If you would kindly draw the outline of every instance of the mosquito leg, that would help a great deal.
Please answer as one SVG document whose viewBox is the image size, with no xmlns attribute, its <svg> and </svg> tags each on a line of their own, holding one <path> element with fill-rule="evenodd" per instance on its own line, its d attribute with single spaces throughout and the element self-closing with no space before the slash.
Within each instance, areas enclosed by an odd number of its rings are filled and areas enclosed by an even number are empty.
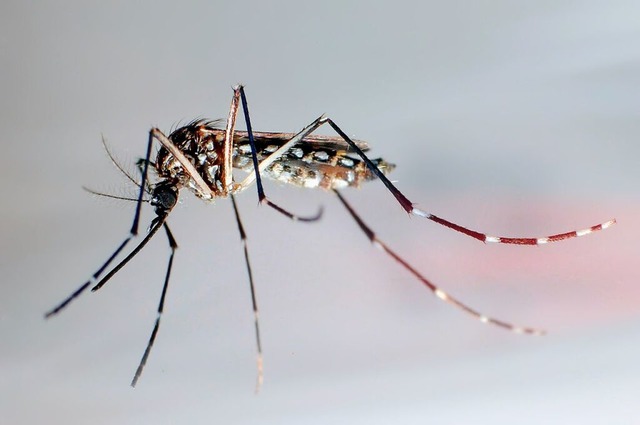
<svg viewBox="0 0 640 425">
<path fill-rule="evenodd" d="M 157 316 L 153 330 L 142 357 L 138 366 L 131 384 L 132 388 L 136 386 L 137 382 L 141 375 L 155 341 L 156 336 L 159 329 L 160 321 L 163 312 L 165 299 L 166 295 L 173 262 L 175 252 L 178 246 L 169 228 L 168 224 L 164 221 L 163 226 L 165 229 L 171 251 L 161 296 L 157 311 Z"/>
<path fill-rule="evenodd" d="M 293 146 L 325 123 L 329 124 L 342 138 L 363 160 L 367 166 L 382 182 L 397 200 L 407 213 L 428 219 L 441 225 L 447 227 L 483 242 L 524 245 L 539 245 L 582 236 L 607 228 L 616 223 L 615 219 L 580 230 L 576 230 L 543 237 L 500 237 L 488 235 L 462 226 L 414 207 L 413 202 L 406 198 L 366 155 L 331 119 L 321 116 L 300 132 L 266 159 L 259 164 L 259 172 L 263 172 L 269 165 Z M 239 184 L 237 191 L 243 190 L 255 180 L 256 173 L 252 173 Z"/>
<path fill-rule="evenodd" d="M 334 190 L 340 201 L 346 208 L 351 216 L 357 223 L 360 228 L 374 246 L 378 247 L 399 263 L 404 268 L 412 274 L 419 280 L 440 299 L 469 314 L 478 320 L 483 323 L 488 323 L 508 330 L 517 333 L 539 335 L 546 333 L 542 330 L 526 327 L 519 326 L 487 316 L 474 309 L 448 294 L 427 279 L 418 271 L 387 246 L 384 242 L 379 239 L 370 227 L 366 225 L 360 217 L 342 195 L 336 190 Z"/>
<path fill-rule="evenodd" d="M 606 229 L 616 223 L 615 219 L 580 230 L 575 230 L 543 237 L 502 237 L 492 236 L 473 230 L 469 229 L 447 220 L 414 207 L 414 204 L 399 191 L 384 174 L 378 169 L 358 146 L 329 118 L 325 118 L 324 122 L 328 123 L 363 160 L 367 166 L 383 183 L 393 195 L 407 213 L 428 219 L 441 225 L 462 233 L 483 242 L 523 245 L 540 245 L 572 238 L 583 236 L 597 231 Z"/>
<path fill-rule="evenodd" d="M 230 106 L 225 128 L 225 132 L 222 149 L 222 156 L 223 160 L 220 167 L 220 182 L 223 188 L 226 190 L 233 187 L 233 147 L 235 135 L 235 127 L 240 100 L 240 92 L 237 86 L 233 88 L 234 91 Z"/>
<path fill-rule="evenodd" d="M 321 218 L 323 211 L 321 207 L 316 215 L 309 217 L 304 217 L 296 215 L 281 207 L 273 202 L 265 195 L 260 174 L 261 170 L 264 170 L 259 165 L 257 155 L 257 151 L 254 139 L 246 97 L 243 86 L 239 85 L 233 91 L 239 91 L 242 103 L 243 111 L 247 128 L 248 135 L 251 148 L 253 164 L 259 201 L 262 204 L 266 204 L 282 214 L 293 220 L 302 221 L 315 221 Z M 283 155 L 287 151 L 284 151 L 277 156 L 279 157 L 274 157 L 272 161 Z"/>
<path fill-rule="evenodd" d="M 153 134 L 151 132 L 149 136 L 146 154 L 146 160 L 142 174 L 142 178 L 133 221 L 129 234 L 121 244 L 92 276 L 81 286 L 58 305 L 46 313 L 44 318 L 48 318 L 56 314 L 66 307 L 69 303 L 79 296 L 93 283 L 101 276 L 104 271 L 134 237 L 138 235 L 138 231 L 141 207 L 145 190 L 146 180 L 153 138 Z"/>
<path fill-rule="evenodd" d="M 259 319 L 257 302 L 252 270 L 250 265 L 246 234 L 240 217 L 235 198 L 232 194 L 231 199 L 241 239 L 243 244 L 245 260 L 249 279 L 254 317 L 255 330 L 257 354 L 257 373 L 256 392 L 258 392 L 262 385 L 263 381 L 263 359 L 259 325 Z"/>
<path fill-rule="evenodd" d="M 122 260 L 94 286 L 91 289 L 92 293 L 98 290 L 104 285 L 138 253 L 152 238 L 164 223 L 167 217 L 165 214 L 154 218 L 149 231 L 142 241 Z"/>
</svg>

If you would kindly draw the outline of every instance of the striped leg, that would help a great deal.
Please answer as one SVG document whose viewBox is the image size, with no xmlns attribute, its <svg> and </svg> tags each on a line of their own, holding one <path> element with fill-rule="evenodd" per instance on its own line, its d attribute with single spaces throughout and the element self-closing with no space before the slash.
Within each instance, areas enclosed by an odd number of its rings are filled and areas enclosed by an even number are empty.
<svg viewBox="0 0 640 425">
<path fill-rule="evenodd" d="M 128 235 L 118 247 L 98 269 L 94 273 L 87 281 L 59 304 L 45 314 L 45 318 L 50 318 L 62 310 L 85 291 L 90 285 L 95 283 L 117 256 L 121 253 L 131 240 L 137 236 L 139 224 L 141 208 L 147 180 L 148 164 L 150 157 L 153 138 L 151 132 L 149 135 L 145 158 L 146 162 L 143 169 L 139 193 L 136 203 L 136 208 L 131 228 Z M 109 279 L 103 279 L 99 284 L 100 287 Z M 116 163 L 108 149 L 107 152 L 114 163 Z M 151 235 L 147 235 L 146 240 L 150 239 Z M 92 290 L 94 291 L 97 289 L 96 285 Z"/>
<path fill-rule="evenodd" d="M 522 245 L 540 245 L 582 236 L 598 231 L 603 230 L 615 224 L 617 220 L 613 219 L 581 230 L 575 230 L 543 237 L 507 237 L 493 236 L 467 228 L 437 216 L 414 207 L 414 203 L 404 196 L 391 182 L 372 162 L 356 144 L 329 118 L 324 118 L 323 123 L 328 123 L 363 160 L 367 166 L 384 184 L 397 200 L 405 211 L 410 214 L 428 219 L 449 228 L 486 243 L 496 243 Z"/>
<path fill-rule="evenodd" d="M 474 317 L 481 322 L 491 324 L 508 330 L 516 333 L 536 335 L 543 335 L 545 331 L 538 329 L 527 327 L 518 326 L 501 320 L 490 317 L 474 309 L 450 295 L 427 279 L 418 271 L 387 246 L 384 242 L 380 240 L 369 226 L 365 224 L 360 217 L 342 195 L 337 190 L 333 190 L 363 232 L 374 245 L 382 250 L 396 261 L 419 280 L 440 299 Z"/>
<path fill-rule="evenodd" d="M 257 358 L 257 378 L 255 390 L 257 394 L 263 383 L 263 358 L 259 324 L 259 317 L 256 292 L 254 282 L 252 269 L 250 264 L 247 241 L 247 236 L 239 214 L 239 211 L 236 202 L 235 197 L 231 195 L 232 206 L 233 206 L 235 216 L 244 251 L 245 262 L 248 274 L 254 317 L 254 325 L 256 342 Z"/>
</svg>

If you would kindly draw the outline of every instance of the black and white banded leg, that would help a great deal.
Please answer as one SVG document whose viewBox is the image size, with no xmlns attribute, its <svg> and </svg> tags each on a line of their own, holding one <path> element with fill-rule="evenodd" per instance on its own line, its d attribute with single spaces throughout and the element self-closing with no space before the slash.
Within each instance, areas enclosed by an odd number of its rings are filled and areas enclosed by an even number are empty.
<svg viewBox="0 0 640 425">
<path fill-rule="evenodd" d="M 151 130 L 149 137 L 149 141 L 145 159 L 139 162 L 142 177 L 139 183 L 120 166 L 104 143 L 108 156 L 119 170 L 130 180 L 140 188 L 132 227 L 128 236 L 101 267 L 93 274 L 91 278 L 75 291 L 61 303 L 44 316 L 48 318 L 60 311 L 89 287 L 92 283 L 96 282 L 113 261 L 123 250 L 130 240 L 137 236 L 142 202 L 148 202 L 155 207 L 156 216 L 152 221 L 148 231 L 144 238 L 132 251 L 93 286 L 92 291 L 96 291 L 104 285 L 122 268 L 148 243 L 161 227 L 164 227 L 171 251 L 162 292 L 158 308 L 158 314 L 152 333 L 131 384 L 134 388 L 145 365 L 156 338 L 163 309 L 175 252 L 178 246 L 166 221 L 169 213 L 177 201 L 177 193 L 173 186 L 160 184 L 151 190 L 148 183 L 148 168 L 151 163 L 150 158 L 151 148 L 154 136 Z M 128 200 L 130 198 L 118 197 L 104 194 L 88 189 L 87 190 L 96 195 Z M 151 200 L 142 199 L 145 192 L 152 195 Z"/>
<path fill-rule="evenodd" d="M 403 209 L 409 214 L 425 218 L 485 243 L 494 243 L 524 245 L 540 245 L 583 236 L 608 228 L 616 223 L 614 219 L 579 230 L 575 230 L 542 237 L 507 237 L 493 236 L 464 227 L 458 224 L 424 211 L 415 207 L 413 202 L 408 199 L 377 167 L 355 143 L 329 118 L 322 115 L 306 127 L 288 142 L 284 144 L 275 152 L 259 164 L 259 172 L 263 172 L 277 157 L 287 151 L 297 143 L 324 124 L 329 124 L 334 130 L 352 149 L 364 161 L 367 166 L 382 182 L 396 199 Z M 245 180 L 241 182 L 239 190 L 243 190 L 253 182 L 256 173 L 252 173 Z"/>
<path fill-rule="evenodd" d="M 252 305 L 254 316 L 254 321 L 257 356 L 257 371 L 256 392 L 258 392 L 262 385 L 263 381 L 263 358 L 261 341 L 259 323 L 259 317 L 256 292 L 254 282 L 252 270 L 249 258 L 247 239 L 246 233 L 240 217 L 235 197 L 231 194 L 231 199 L 237 224 L 243 247 L 245 260 L 250 286 Z"/>
<path fill-rule="evenodd" d="M 615 219 L 579 230 L 570 231 L 543 237 L 501 237 L 488 235 L 484 233 L 469 229 L 460 225 L 414 207 L 414 203 L 404 196 L 382 172 L 378 169 L 358 146 L 329 118 L 324 118 L 323 123 L 328 123 L 352 148 L 363 160 L 371 171 L 380 179 L 397 200 L 405 211 L 410 214 L 428 219 L 449 228 L 486 243 L 494 243 L 524 245 L 540 245 L 582 236 L 608 228 L 616 223 Z"/>
<path fill-rule="evenodd" d="M 150 133 L 146 153 L 146 160 L 140 184 L 139 194 L 136 203 L 136 208 L 131 228 L 128 235 L 120 245 L 86 282 L 58 305 L 44 315 L 46 319 L 58 313 L 62 310 L 72 301 L 82 294 L 91 284 L 95 283 L 98 279 L 114 260 L 124 249 L 133 238 L 137 236 L 138 232 L 141 207 L 143 201 L 143 197 L 147 180 L 147 175 L 152 144 L 153 137 Z M 113 162 L 113 158 L 109 151 L 108 153 Z"/>
<path fill-rule="evenodd" d="M 136 386 L 137 382 L 141 375 L 155 341 L 159 329 L 161 317 L 163 313 L 165 300 L 169 282 L 175 252 L 178 246 L 169 228 L 165 223 L 165 229 L 171 251 L 161 295 L 157 311 L 156 321 L 143 355 L 137 368 L 131 383 L 132 388 Z"/>
<path fill-rule="evenodd" d="M 425 285 L 439 299 L 448 303 L 474 317 L 482 323 L 489 323 L 516 333 L 538 335 L 542 335 L 545 333 L 543 330 L 515 325 L 486 315 L 474 309 L 450 295 L 427 279 L 418 271 L 391 249 L 382 241 L 378 238 L 374 232 L 361 218 L 358 214 L 338 191 L 334 190 L 336 195 L 363 232 L 371 242 L 375 246 L 379 248 L 396 261 Z"/>
</svg>

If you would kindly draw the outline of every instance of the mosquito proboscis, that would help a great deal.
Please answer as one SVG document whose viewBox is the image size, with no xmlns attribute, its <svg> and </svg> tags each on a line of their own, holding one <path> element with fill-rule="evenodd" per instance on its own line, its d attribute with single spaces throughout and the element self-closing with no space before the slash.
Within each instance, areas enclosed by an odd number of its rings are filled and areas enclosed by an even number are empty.
<svg viewBox="0 0 640 425">
<path fill-rule="evenodd" d="M 257 389 L 263 384 L 263 365 L 256 293 L 245 231 L 234 196 L 256 183 L 259 203 L 267 205 L 292 220 L 314 222 L 322 216 L 322 208 L 313 216 L 300 216 L 273 202 L 266 196 L 262 183 L 263 175 L 280 182 L 307 188 L 321 188 L 334 193 L 369 240 L 413 275 L 440 299 L 469 314 L 479 320 L 517 333 L 539 335 L 544 334 L 543 330 L 517 325 L 485 315 L 452 296 L 430 281 L 379 238 L 347 201 L 340 190 L 347 187 L 358 187 L 369 180 L 380 179 L 407 213 L 427 219 L 483 242 L 522 245 L 540 245 L 582 236 L 607 228 L 615 224 L 615 219 L 582 229 L 541 237 L 497 237 L 473 230 L 417 208 L 386 176 L 395 166 L 380 158 L 371 159 L 364 153 L 370 149 L 366 142 L 353 140 L 329 117 L 320 116 L 298 133 L 257 132 L 252 129 L 244 87 L 240 85 L 235 87 L 226 124 L 223 129 L 216 121 L 197 120 L 177 129 L 167 136 L 157 128 L 152 128 L 149 133 L 145 157 L 138 162 L 141 174 L 139 180 L 125 171 L 118 163 L 107 148 L 107 153 L 116 166 L 139 188 L 137 198 L 132 199 L 90 191 L 96 194 L 121 199 L 128 199 L 136 202 L 134 218 L 128 235 L 117 248 L 86 282 L 44 316 L 48 318 L 58 313 L 90 287 L 93 292 L 99 290 L 142 249 L 160 229 L 164 228 L 170 248 L 170 254 L 154 327 L 131 383 L 134 388 L 141 375 L 157 336 L 162 315 L 177 243 L 169 227 L 167 219 L 178 200 L 180 190 L 186 188 L 205 201 L 212 202 L 220 198 L 230 197 L 243 247 L 253 307 L 257 357 Z M 142 204 L 146 202 L 153 206 L 155 215 L 144 238 L 118 263 L 110 269 L 112 263 L 138 234 Z M 235 131 L 235 122 L 241 104 L 247 131 Z M 320 136 L 311 134 L 327 123 L 339 136 Z M 233 169 L 244 170 L 248 174 L 240 183 L 234 180 Z M 151 154 L 154 140 L 162 145 L 153 159 Z M 158 180 L 152 183 L 149 177 L 150 167 L 155 171 Z"/>
</svg>

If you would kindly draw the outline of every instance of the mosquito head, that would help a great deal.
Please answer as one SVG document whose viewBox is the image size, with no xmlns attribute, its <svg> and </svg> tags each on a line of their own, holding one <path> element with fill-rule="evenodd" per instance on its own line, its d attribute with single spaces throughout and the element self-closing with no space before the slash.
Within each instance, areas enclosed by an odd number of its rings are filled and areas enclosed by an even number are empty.
<svg viewBox="0 0 640 425">
<path fill-rule="evenodd" d="M 176 204 L 178 199 L 178 190 L 175 184 L 168 181 L 164 181 L 155 186 L 152 191 L 152 197 L 150 202 L 155 208 L 155 213 L 160 216 L 168 214 Z"/>
</svg>

